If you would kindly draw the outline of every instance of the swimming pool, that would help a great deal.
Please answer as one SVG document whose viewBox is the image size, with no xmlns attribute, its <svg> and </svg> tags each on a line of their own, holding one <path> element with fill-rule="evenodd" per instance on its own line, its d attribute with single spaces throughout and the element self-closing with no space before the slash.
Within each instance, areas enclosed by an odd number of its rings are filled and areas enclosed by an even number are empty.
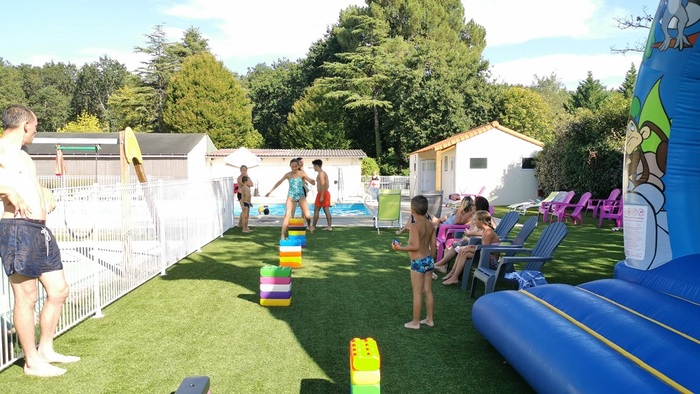
<svg viewBox="0 0 700 394">
<path fill-rule="evenodd" d="M 362 203 L 338 203 L 330 206 L 330 212 L 332 216 L 372 216 L 372 212 L 368 210 L 366 206 Z M 285 204 L 268 204 L 267 206 L 270 211 L 269 216 L 284 216 L 285 212 Z M 251 213 L 251 216 L 256 215 L 261 215 L 258 210 L 261 205 L 255 205 Z M 296 217 L 301 217 L 301 210 L 297 205 L 296 212 Z M 309 204 L 310 213 L 313 215 L 314 208 L 314 204 Z M 324 213 L 323 209 L 321 209 L 319 214 L 323 217 Z"/>
</svg>

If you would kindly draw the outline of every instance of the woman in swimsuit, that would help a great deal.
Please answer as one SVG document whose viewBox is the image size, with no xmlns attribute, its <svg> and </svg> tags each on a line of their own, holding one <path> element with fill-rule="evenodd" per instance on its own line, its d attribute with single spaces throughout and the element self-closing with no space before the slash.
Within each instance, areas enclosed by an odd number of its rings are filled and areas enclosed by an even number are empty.
<svg viewBox="0 0 700 394">
<path fill-rule="evenodd" d="M 286 201 L 286 208 L 281 231 L 281 239 L 286 239 L 286 233 L 291 215 L 296 204 L 298 203 L 302 211 L 302 215 L 306 220 L 310 232 L 313 233 L 315 229 L 311 225 L 311 218 L 303 187 L 304 180 L 315 186 L 315 181 L 307 176 L 300 169 L 299 163 L 295 158 L 290 161 L 291 171 L 285 174 L 273 187 L 266 195 L 267 198 L 285 180 L 289 180 L 289 189 Z"/>
</svg>

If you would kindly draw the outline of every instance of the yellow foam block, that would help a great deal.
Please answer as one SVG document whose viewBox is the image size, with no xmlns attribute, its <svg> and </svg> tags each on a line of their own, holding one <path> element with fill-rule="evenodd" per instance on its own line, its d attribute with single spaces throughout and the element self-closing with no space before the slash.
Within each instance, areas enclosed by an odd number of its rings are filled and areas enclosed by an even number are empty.
<svg viewBox="0 0 700 394">
<path fill-rule="evenodd" d="M 304 225 L 305 220 L 302 218 L 290 218 L 288 223 L 289 223 L 290 226 L 295 226 Z"/>
<path fill-rule="evenodd" d="M 288 299 L 269 299 L 261 298 L 260 301 L 260 305 L 263 306 L 289 306 L 291 303 L 291 297 Z"/>
<path fill-rule="evenodd" d="M 291 236 L 305 236 L 306 234 L 306 232 L 304 231 L 298 231 L 290 230 L 289 232 L 288 230 L 288 235 Z"/>
<path fill-rule="evenodd" d="M 302 257 L 300 256 L 280 256 L 280 263 L 284 263 L 288 262 L 293 263 L 301 263 L 302 259 Z"/>
<path fill-rule="evenodd" d="M 293 268 L 300 268 L 302 267 L 302 263 L 300 261 L 298 262 L 280 262 L 280 266 L 288 267 Z"/>
<path fill-rule="evenodd" d="M 362 370 L 367 371 L 371 371 L 380 369 L 380 355 L 376 340 L 372 338 L 361 339 L 359 338 L 353 338 L 350 343 L 350 364 L 352 369 L 360 371 Z"/>
<path fill-rule="evenodd" d="M 357 371 L 351 369 L 351 381 L 353 385 L 375 385 L 380 384 L 380 370 L 368 371 Z"/>
</svg>

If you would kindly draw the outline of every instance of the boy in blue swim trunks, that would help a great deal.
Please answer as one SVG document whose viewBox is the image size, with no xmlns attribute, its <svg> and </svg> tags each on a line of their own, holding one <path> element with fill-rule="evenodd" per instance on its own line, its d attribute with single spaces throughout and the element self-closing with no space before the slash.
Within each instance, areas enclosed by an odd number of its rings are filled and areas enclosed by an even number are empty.
<svg viewBox="0 0 700 394">
<path fill-rule="evenodd" d="M 404 325 L 405 328 L 420 329 L 420 325 L 434 326 L 433 316 L 434 304 L 432 289 L 432 272 L 434 268 L 434 258 L 436 251 L 436 237 L 434 225 L 426 216 L 428 209 L 428 199 L 420 194 L 411 200 L 411 212 L 415 221 L 410 227 L 408 244 L 404 246 L 397 243 L 392 244 L 392 249 L 407 251 L 411 260 L 410 270 L 413 298 L 413 319 Z M 426 311 L 426 318 L 420 321 L 423 294 L 425 295 Z"/>
</svg>

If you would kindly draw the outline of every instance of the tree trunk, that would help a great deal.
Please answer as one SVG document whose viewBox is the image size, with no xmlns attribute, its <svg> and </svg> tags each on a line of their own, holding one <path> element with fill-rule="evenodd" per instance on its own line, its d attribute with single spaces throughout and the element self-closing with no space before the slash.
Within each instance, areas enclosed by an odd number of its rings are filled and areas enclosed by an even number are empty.
<svg viewBox="0 0 700 394">
<path fill-rule="evenodd" d="M 376 157 L 377 161 L 381 161 L 382 148 L 381 147 L 381 138 L 379 128 L 379 113 L 377 105 L 373 106 L 374 120 L 375 147 L 376 152 Z"/>
</svg>

